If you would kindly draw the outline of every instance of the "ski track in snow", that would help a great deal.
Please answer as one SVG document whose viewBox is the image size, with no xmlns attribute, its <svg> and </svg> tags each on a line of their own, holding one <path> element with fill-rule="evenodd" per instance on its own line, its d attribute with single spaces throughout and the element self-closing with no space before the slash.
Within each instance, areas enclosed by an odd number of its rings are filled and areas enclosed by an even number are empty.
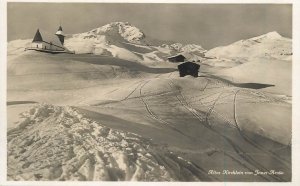
<svg viewBox="0 0 300 186">
<path fill-rule="evenodd" d="M 188 104 L 185 98 L 182 94 L 180 90 L 179 92 L 180 98 L 176 95 L 177 98 L 180 103 L 199 120 L 199 122 L 212 131 L 218 134 L 224 138 L 226 142 L 228 142 L 233 148 L 236 153 L 244 160 L 249 164 L 248 166 L 238 160 L 228 153 L 226 152 L 222 152 L 226 154 L 224 155 L 230 156 L 233 160 L 238 162 L 251 171 L 254 171 L 254 169 L 249 167 L 253 167 L 260 168 L 260 170 L 263 170 L 267 171 L 269 170 L 260 163 L 256 161 L 250 156 L 245 152 L 236 144 L 229 138 L 225 135 L 214 129 L 212 125 L 210 123 L 209 118 L 216 104 L 220 99 L 221 95 L 225 92 L 223 90 L 214 101 L 214 102 L 209 109 L 209 110 L 206 114 L 205 118 L 205 122 L 203 122 L 204 118 L 204 116 L 201 117 L 201 115 L 197 110 L 193 108 L 189 105 Z M 274 157 L 278 160 L 283 163 L 287 166 L 287 162 L 282 159 L 278 156 L 277 155 L 263 149 L 259 144 L 255 143 L 244 134 L 241 131 L 237 123 L 236 116 L 236 96 L 239 91 L 240 90 L 236 90 L 234 96 L 234 113 L 235 127 L 246 141 L 257 148 L 263 153 L 265 153 Z M 258 175 L 260 176 L 264 179 L 269 181 L 274 179 L 278 181 L 283 181 L 285 180 L 276 175 Z M 171 80 L 170 86 L 174 86 L 175 87 L 174 83 Z M 229 121 L 224 119 L 225 123 Z M 232 123 L 230 126 L 232 127 Z"/>
<path fill-rule="evenodd" d="M 223 152 L 224 154 L 248 169 L 248 170 L 253 171 L 255 167 L 259 167 L 262 170 L 268 170 L 263 165 L 254 160 L 251 156 L 247 155 L 248 153 L 245 152 L 230 139 L 226 136 L 217 131 L 210 125 L 209 118 L 210 114 L 215 110 L 213 110 L 215 106 L 221 97 L 221 96 L 224 92 L 224 91 L 220 93 L 214 101 L 214 103 L 210 106 L 209 110 L 205 116 L 201 116 L 201 114 L 195 109 L 190 106 L 183 95 L 179 89 L 179 95 L 180 96 L 176 95 L 177 100 L 181 103 L 182 107 L 183 106 L 198 119 L 201 124 L 210 129 L 221 136 L 232 146 L 234 150 L 242 159 L 246 161 L 249 165 L 246 165 L 227 152 Z M 153 113 L 153 112 L 149 107 L 149 106 L 142 97 L 141 93 L 141 98 L 145 105 L 147 111 L 153 119 L 154 119 L 169 126 L 172 125 L 168 122 L 167 122 Z M 275 175 L 258 175 L 261 177 L 266 180 L 271 180 L 276 179 L 274 180 L 282 181 L 283 180 L 279 177 Z M 172 81 L 169 84 L 171 88 L 176 87 Z M 148 81 L 141 86 L 140 91 L 146 84 L 150 82 Z M 225 122 L 225 123 L 229 121 L 227 118 L 223 118 Z M 252 141 L 247 141 L 252 144 Z M 229 126 L 231 127 L 234 125 L 232 124 Z M 237 125 L 233 127 L 237 128 Z M 187 137 L 189 136 L 183 135 Z M 206 84 L 205 87 L 207 86 Z M 252 167 L 254 168 L 249 168 Z"/>
<path fill-rule="evenodd" d="M 234 122 L 237 129 L 240 134 L 243 138 L 244 139 L 249 143 L 258 149 L 262 151 L 267 154 L 271 155 L 272 156 L 282 163 L 284 163 L 287 167 L 288 163 L 286 160 L 285 160 L 281 158 L 277 155 L 276 154 L 271 152 L 267 150 L 259 144 L 249 138 L 242 130 L 238 123 L 237 118 L 237 96 L 240 91 L 243 91 L 241 90 L 237 90 L 234 95 L 234 99 L 233 103 L 234 107 L 233 109 L 234 117 Z"/>
<path fill-rule="evenodd" d="M 22 114 L 23 120 L 19 122 L 18 127 L 8 130 L 8 179 L 13 180 L 123 180 L 164 181 L 178 180 L 183 181 L 218 179 L 207 176 L 207 172 L 197 164 L 186 160 L 182 161 L 177 158 L 178 156 L 163 148 L 151 143 L 151 141 L 135 134 L 114 130 L 82 116 L 73 107 L 61 107 L 45 104 L 41 104 Z M 175 79 L 166 78 L 169 89 L 144 94 L 144 88 L 149 84 L 153 84 L 161 75 L 157 77 L 137 81 L 132 84 L 132 88 L 126 96 L 118 101 L 109 104 L 135 99 L 139 100 L 143 103 L 148 117 L 156 121 L 155 125 L 170 129 L 192 141 L 200 140 L 176 128 L 176 124 L 166 120 L 154 112 L 156 107 L 152 108 L 150 98 L 157 98 L 157 96 L 174 96 L 180 105 L 195 118 L 208 130 L 222 137 L 232 148 L 225 151 L 218 149 L 211 154 L 222 153 L 247 170 L 252 171 L 256 169 L 268 171 L 264 164 L 259 162 L 252 157 L 251 153 L 247 152 L 228 136 L 215 128 L 210 121 L 211 116 L 221 119 L 227 126 L 237 130 L 245 142 L 251 144 L 256 150 L 253 154 L 264 154 L 277 160 L 281 164 L 288 167 L 289 163 L 275 153 L 264 149 L 264 147 L 249 138 L 243 131 L 239 125 L 237 111 L 237 98 L 238 92 L 244 92 L 251 97 L 253 102 L 281 102 L 280 98 L 269 97 L 262 92 L 225 86 L 221 81 L 210 78 L 204 78 L 206 82 L 198 94 L 191 96 L 186 96 L 180 86 L 176 84 Z M 224 103 L 233 105 L 233 120 L 215 110 L 216 106 Z M 258 175 L 263 179 L 267 181 L 273 180 L 284 181 L 279 175 Z M 195 104 L 208 110 L 203 113 L 199 112 Z M 188 177 L 183 177 L 181 172 L 183 168 L 187 171 Z M 213 91 L 212 87 L 220 85 L 217 92 Z M 110 93 L 120 91 L 119 87 L 110 91 Z M 139 95 L 132 96 L 137 90 Z M 227 98 L 233 98 L 228 101 L 224 102 Z M 250 99 L 243 96 L 245 100 Z"/>
<path fill-rule="evenodd" d="M 160 123 L 161 123 L 168 127 L 172 130 L 173 130 L 186 137 L 192 140 L 194 139 L 190 136 L 186 134 L 179 130 L 170 123 L 162 119 L 162 118 L 155 114 L 154 113 L 147 102 L 146 102 L 145 98 L 143 98 L 142 90 L 145 85 L 151 81 L 152 80 L 149 80 L 147 81 L 143 84 L 140 86 L 140 98 L 145 106 L 145 107 L 147 111 L 147 112 L 151 118 L 159 122 Z"/>
</svg>

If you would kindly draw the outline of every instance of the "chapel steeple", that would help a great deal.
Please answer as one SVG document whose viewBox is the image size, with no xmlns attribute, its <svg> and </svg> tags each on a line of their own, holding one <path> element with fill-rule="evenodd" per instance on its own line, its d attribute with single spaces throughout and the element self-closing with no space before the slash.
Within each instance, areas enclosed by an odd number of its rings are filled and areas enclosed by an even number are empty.
<svg viewBox="0 0 300 186">
<path fill-rule="evenodd" d="M 64 40 L 65 36 L 63 32 L 63 31 L 61 24 L 58 29 L 58 30 L 55 35 L 57 35 L 62 45 L 64 44 Z"/>
</svg>

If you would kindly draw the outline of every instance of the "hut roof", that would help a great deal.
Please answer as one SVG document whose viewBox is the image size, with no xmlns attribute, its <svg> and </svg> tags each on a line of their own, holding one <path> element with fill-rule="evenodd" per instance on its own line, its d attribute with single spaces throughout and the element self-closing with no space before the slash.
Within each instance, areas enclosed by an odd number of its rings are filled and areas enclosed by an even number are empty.
<svg viewBox="0 0 300 186">
<path fill-rule="evenodd" d="M 171 56 L 169 56 L 168 59 L 170 58 L 173 58 L 181 55 L 187 59 L 188 60 L 194 57 L 193 56 L 193 55 L 187 52 L 182 52 L 175 55 Z"/>
<path fill-rule="evenodd" d="M 199 70 L 200 66 L 201 65 L 191 62 L 187 61 L 189 62 L 180 63 L 182 64 L 178 65 L 179 68 L 186 66 L 193 66 L 194 68 L 198 68 Z"/>
</svg>

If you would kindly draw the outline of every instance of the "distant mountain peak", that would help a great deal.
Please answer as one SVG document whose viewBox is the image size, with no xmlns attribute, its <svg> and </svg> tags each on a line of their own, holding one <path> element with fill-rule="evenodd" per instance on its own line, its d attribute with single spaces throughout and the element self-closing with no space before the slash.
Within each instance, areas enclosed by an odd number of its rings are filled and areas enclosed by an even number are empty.
<svg viewBox="0 0 300 186">
<path fill-rule="evenodd" d="M 278 32 L 274 31 L 270 32 L 269 32 L 260 36 L 255 37 L 251 38 L 251 40 L 255 40 L 268 39 L 272 40 L 275 39 L 279 39 L 283 38 Z"/>
<path fill-rule="evenodd" d="M 270 59 L 271 58 L 276 59 L 287 60 L 291 60 L 292 54 L 292 43 L 291 39 L 283 37 L 276 31 L 274 31 L 255 37 L 238 41 L 226 46 L 217 47 L 208 51 L 205 56 L 212 57 L 232 59 L 235 59 L 239 61 L 246 61 L 243 59 L 255 58 L 259 57 L 260 58 L 266 58 Z"/>
<path fill-rule="evenodd" d="M 91 34 L 98 35 L 103 34 L 107 34 L 111 36 L 114 35 L 119 35 L 123 38 L 129 42 L 135 43 L 139 43 L 141 40 L 145 38 L 145 34 L 138 28 L 128 22 L 114 22 L 107 24 L 98 28 L 96 28 L 86 33 Z"/>
<path fill-rule="evenodd" d="M 273 31 L 271 32 L 270 32 L 266 34 L 265 35 L 269 37 L 276 38 L 281 38 L 282 37 L 277 31 Z"/>
</svg>

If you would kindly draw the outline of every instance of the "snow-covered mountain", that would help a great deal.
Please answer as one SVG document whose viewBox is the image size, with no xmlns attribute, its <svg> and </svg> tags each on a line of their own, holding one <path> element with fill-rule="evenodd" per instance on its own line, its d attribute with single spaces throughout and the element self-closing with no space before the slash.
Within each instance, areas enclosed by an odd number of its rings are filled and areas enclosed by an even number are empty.
<svg viewBox="0 0 300 186">
<path fill-rule="evenodd" d="M 292 56 L 292 40 L 288 38 L 283 37 L 274 31 L 260 36 L 238 41 L 226 46 L 217 47 L 210 50 L 206 53 L 207 57 L 223 59 L 222 58 L 228 59 L 237 60 L 241 63 L 247 62 L 252 58 L 273 58 L 283 60 L 291 60 Z"/>
<path fill-rule="evenodd" d="M 140 29 L 131 24 L 127 22 L 113 22 L 87 32 L 78 34 L 71 35 L 67 38 L 65 42 L 65 46 L 70 50 L 72 50 L 76 53 L 90 53 L 100 55 L 109 55 L 123 59 L 131 60 L 136 61 L 165 61 L 167 56 L 182 52 L 187 52 L 192 53 L 195 55 L 201 55 L 206 51 L 199 45 L 191 44 L 185 45 L 178 43 L 166 44 L 162 41 L 160 42 L 165 44 L 159 45 L 154 41 L 146 36 Z"/>
<path fill-rule="evenodd" d="M 217 47 L 207 51 L 202 46 L 195 44 L 184 44 L 176 42 L 164 41 L 157 40 L 147 37 L 145 33 L 135 26 L 127 22 L 113 22 L 83 33 L 67 35 L 65 42 L 65 47 L 77 54 L 90 54 L 111 56 L 122 59 L 139 62 L 148 63 L 154 63 L 166 61 L 168 56 L 171 56 L 180 53 L 188 54 L 192 60 L 202 60 L 204 55 L 211 60 L 203 61 L 211 66 L 228 67 L 233 67 L 258 58 L 285 60 L 290 61 L 292 58 L 292 40 L 288 38 L 283 37 L 274 31 L 260 36 L 238 41 L 226 46 Z M 30 45 L 31 39 L 21 40 L 10 41 L 8 44 L 8 54 L 11 55 L 20 54 L 29 43 Z"/>
</svg>

